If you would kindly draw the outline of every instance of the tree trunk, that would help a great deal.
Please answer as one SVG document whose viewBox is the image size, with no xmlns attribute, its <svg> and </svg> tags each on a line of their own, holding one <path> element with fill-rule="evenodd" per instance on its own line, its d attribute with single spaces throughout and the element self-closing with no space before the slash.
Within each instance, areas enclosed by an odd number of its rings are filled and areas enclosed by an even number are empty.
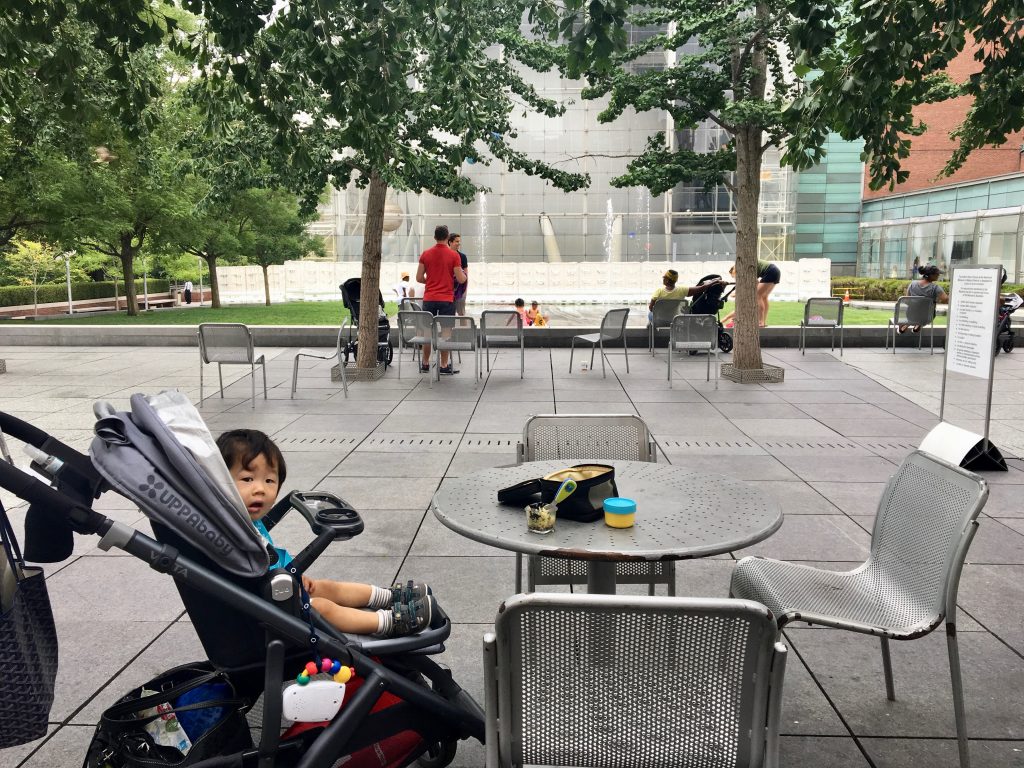
<svg viewBox="0 0 1024 768">
<path fill-rule="evenodd" d="M 387 185 L 375 171 L 370 177 L 364 234 L 360 293 L 361 301 L 360 306 L 357 368 L 374 368 L 377 364 L 378 302 L 384 211 Z"/>
<path fill-rule="evenodd" d="M 756 295 L 758 244 L 758 206 L 760 190 L 761 150 L 761 127 L 744 127 L 735 134 L 737 159 L 736 182 L 737 229 L 736 238 L 735 342 L 733 360 L 736 369 L 759 369 L 763 367 L 759 334 L 759 314 Z"/>
<path fill-rule="evenodd" d="M 271 306 L 271 299 L 269 283 L 269 276 L 268 271 L 269 265 L 261 265 L 261 267 L 263 274 L 265 293 L 265 306 Z M 216 279 L 211 270 L 211 286 Z"/>
<path fill-rule="evenodd" d="M 216 254 L 203 256 L 208 268 L 209 276 L 209 284 L 211 292 L 211 307 L 218 310 L 221 306 L 219 292 L 219 284 L 216 271 L 216 261 L 218 257 Z M 267 303 L 269 306 L 269 287 L 266 287 L 267 295 Z M 266 270 L 264 270 L 265 280 L 266 283 Z"/>
<path fill-rule="evenodd" d="M 137 316 L 139 312 L 134 271 L 134 259 L 140 248 L 132 245 L 133 233 L 123 233 L 120 238 L 120 247 L 119 258 L 121 263 L 124 283 L 127 316 Z"/>
</svg>

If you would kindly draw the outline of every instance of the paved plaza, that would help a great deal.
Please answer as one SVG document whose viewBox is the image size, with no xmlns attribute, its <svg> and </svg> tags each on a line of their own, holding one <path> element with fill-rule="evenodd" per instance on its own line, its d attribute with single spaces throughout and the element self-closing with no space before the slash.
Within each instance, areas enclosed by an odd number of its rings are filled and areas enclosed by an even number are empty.
<svg viewBox="0 0 1024 768">
<path fill-rule="evenodd" d="M 445 659 L 460 683 L 482 702 L 481 640 L 502 600 L 514 592 L 514 555 L 461 538 L 441 526 L 427 508 L 441 480 L 512 462 L 526 418 L 539 413 L 635 413 L 647 420 L 658 443 L 660 461 L 752 482 L 781 503 L 786 518 L 779 532 L 747 551 L 677 564 L 677 594 L 725 597 L 734 560 L 755 553 L 844 571 L 866 559 L 874 510 L 888 475 L 936 422 L 943 356 L 907 348 L 894 355 L 878 349 L 848 349 L 842 358 L 826 350 L 766 350 L 766 362 L 786 366 L 785 384 L 764 386 L 706 383 L 704 358 L 681 360 L 669 390 L 663 357 L 635 349 L 627 375 L 621 353 L 613 352 L 607 379 L 598 371 L 568 373 L 569 349 L 527 349 L 526 378 L 520 381 L 518 353 L 501 352 L 484 382 L 474 387 L 471 360 L 464 355 L 461 374 L 430 385 L 411 364 L 375 383 L 352 383 L 347 400 L 329 378 L 329 362 L 305 361 L 297 400 L 288 399 L 294 349 L 265 349 L 270 399 L 249 407 L 249 383 L 235 367 L 224 370 L 231 383 L 222 400 L 213 389 L 202 410 L 213 433 L 240 426 L 266 430 L 279 443 L 288 461 L 288 489 L 326 489 L 347 498 L 362 514 L 367 528 L 359 538 L 334 545 L 315 567 L 316 576 L 384 584 L 411 577 L 428 581 L 455 623 Z M 886 701 L 878 639 L 797 624 L 784 633 L 790 653 L 783 699 L 781 765 L 793 768 L 951 768 L 958 764 L 945 638 L 941 629 L 918 641 L 892 643 L 897 702 Z M 80 766 L 100 712 L 123 694 L 166 668 L 204 657 L 171 580 L 121 552 L 102 553 L 93 538 L 78 538 L 73 558 L 45 569 L 61 642 L 57 694 L 47 740 L 0 752 L 0 768 Z M 972 761 L 977 768 L 1024 766 L 1024 460 L 1010 459 L 1010 472 L 986 474 L 992 490 L 960 584 L 960 643 Z M 123 409 L 130 394 L 176 387 L 198 400 L 198 355 L 195 348 L 0 347 L 9 373 L 0 376 L 0 406 L 84 451 L 91 438 L 93 401 L 106 398 Z M 992 438 L 1007 454 L 1024 457 L 1024 355 L 1023 351 L 997 357 Z M 982 415 L 983 391 L 964 385 L 950 394 L 958 424 L 972 426 Z M 113 518 L 146 529 L 145 518 L 128 502 L 108 493 L 95 506 Z M 310 536 L 295 514 L 274 531 L 277 543 L 296 552 Z M 474 742 L 464 742 L 454 765 L 482 767 L 484 750 Z M 12 518 L 20 528 L 25 508 L 15 506 Z"/>
</svg>

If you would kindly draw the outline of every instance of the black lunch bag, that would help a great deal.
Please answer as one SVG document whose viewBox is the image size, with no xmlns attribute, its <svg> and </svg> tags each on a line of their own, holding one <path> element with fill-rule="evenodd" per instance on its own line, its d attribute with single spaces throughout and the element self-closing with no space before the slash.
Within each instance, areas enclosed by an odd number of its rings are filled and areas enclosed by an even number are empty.
<svg viewBox="0 0 1024 768">
<path fill-rule="evenodd" d="M 595 463 L 588 463 L 573 466 L 536 479 L 525 481 L 498 491 L 498 502 L 504 505 L 522 506 L 539 501 L 551 503 L 563 481 L 572 478 L 577 484 L 576 490 L 558 505 L 558 518 L 582 522 L 592 522 L 603 518 L 603 503 L 605 499 L 618 495 L 614 467 Z"/>
</svg>

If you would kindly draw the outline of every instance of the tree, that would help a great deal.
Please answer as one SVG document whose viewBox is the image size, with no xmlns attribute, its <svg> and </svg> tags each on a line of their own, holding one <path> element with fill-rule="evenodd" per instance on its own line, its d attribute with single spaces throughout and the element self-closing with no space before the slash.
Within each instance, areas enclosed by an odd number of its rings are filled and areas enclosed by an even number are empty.
<svg viewBox="0 0 1024 768">
<path fill-rule="evenodd" d="M 50 282 L 58 272 L 60 255 L 52 248 L 42 243 L 23 241 L 17 241 L 14 246 L 13 252 L 9 253 L 6 258 L 8 270 L 14 275 L 20 275 L 16 282 L 23 285 L 31 285 L 33 289 L 33 298 L 34 316 L 38 316 L 38 285 Z"/>
<path fill-rule="evenodd" d="M 903 183 L 909 174 L 900 162 L 909 156 L 911 136 L 920 135 L 926 127 L 911 112 L 916 105 L 967 95 L 973 103 L 962 123 L 950 135 L 960 143 L 943 170 L 945 176 L 956 171 L 976 148 L 1005 142 L 1008 135 L 1024 128 L 1024 26 L 1019 3 L 1002 0 L 934 4 L 925 0 L 898 0 L 880 3 L 864 0 L 845 3 L 799 0 L 792 10 L 800 22 L 793 27 L 791 42 L 799 76 L 817 70 L 807 89 L 790 108 L 797 116 L 785 160 L 799 170 L 821 161 L 824 136 L 831 129 L 847 139 L 863 138 L 871 189 Z M 944 73 L 951 60 L 971 50 L 980 70 L 963 84 L 951 83 Z"/>
<path fill-rule="evenodd" d="M 789 5 L 781 0 L 742 0 L 738 2 L 701 2 L 697 0 L 655 0 L 627 17 L 637 27 L 660 30 L 611 57 L 618 66 L 606 73 L 589 73 L 584 98 L 608 97 L 608 107 L 598 116 L 602 123 L 618 119 L 628 106 L 638 111 L 663 110 L 671 117 L 675 130 L 690 129 L 707 120 L 727 133 L 729 142 L 710 154 L 675 146 L 671 137 L 662 132 L 651 137 L 644 152 L 629 163 L 627 172 L 613 180 L 615 186 L 645 186 L 655 195 L 664 194 L 683 181 L 698 181 L 708 186 L 724 184 L 734 193 L 736 204 L 736 322 L 734 364 L 737 369 L 762 369 L 756 297 L 758 242 L 758 208 L 763 154 L 769 147 L 778 145 L 791 127 L 792 114 L 785 109 L 795 90 L 779 53 L 789 20 Z M 661 52 L 668 65 L 658 70 L 634 64 L 653 52 Z"/>
<path fill-rule="evenodd" d="M 270 306 L 271 302 L 268 270 L 270 266 L 282 264 L 289 260 L 298 260 L 309 254 L 323 256 L 323 244 L 320 238 L 308 235 L 304 229 L 309 217 L 300 216 L 299 205 L 294 195 L 282 190 L 253 189 L 239 195 L 237 203 L 239 215 L 259 225 L 244 227 L 239 238 L 240 248 L 249 263 L 260 265 L 263 273 L 266 305 Z"/>
<path fill-rule="evenodd" d="M 559 106 L 538 96 L 515 71 L 517 61 L 550 66 L 521 36 L 518 29 L 525 4 L 517 2 L 494 4 L 479 0 L 456 0 L 443 7 L 411 0 L 386 4 L 376 1 L 361 5 L 292 3 L 282 7 L 274 22 L 243 48 L 210 49 L 214 117 L 233 82 L 254 110 L 259 111 L 276 133 L 275 143 L 296 166 L 320 170 L 320 183 L 343 187 L 352 182 L 368 190 L 361 291 L 370 297 L 378 292 L 384 205 L 387 189 L 420 190 L 463 202 L 470 202 L 479 189 L 459 172 L 466 157 L 485 163 L 493 157 L 516 169 L 545 178 L 563 189 L 577 189 L 587 182 L 586 176 L 566 173 L 526 157 L 506 143 L 514 135 L 509 120 L 512 110 L 526 108 L 555 116 Z M 375 366 L 376 307 L 371 300 L 361 304 L 359 367 Z M 491 55 L 487 48 L 497 43 L 504 45 L 504 60 Z"/>
</svg>

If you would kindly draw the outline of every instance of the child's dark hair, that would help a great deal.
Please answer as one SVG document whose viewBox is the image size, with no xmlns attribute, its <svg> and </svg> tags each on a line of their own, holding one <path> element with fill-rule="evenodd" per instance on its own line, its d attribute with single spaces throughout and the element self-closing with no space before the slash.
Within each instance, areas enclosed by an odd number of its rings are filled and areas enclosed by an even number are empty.
<svg viewBox="0 0 1024 768">
<path fill-rule="evenodd" d="M 258 456 L 263 455 L 271 466 L 277 471 L 279 484 L 283 484 L 286 477 L 286 463 L 280 450 L 268 435 L 261 431 L 249 429 L 236 429 L 221 434 L 216 441 L 222 457 L 229 469 L 237 463 L 246 469 Z"/>
<path fill-rule="evenodd" d="M 932 280 L 936 279 L 940 273 L 940 269 L 935 265 L 918 266 L 918 273 Z"/>
<path fill-rule="evenodd" d="M 524 307 L 525 303 L 523 299 L 522 298 L 519 298 L 515 299 L 514 304 L 517 307 Z"/>
</svg>

